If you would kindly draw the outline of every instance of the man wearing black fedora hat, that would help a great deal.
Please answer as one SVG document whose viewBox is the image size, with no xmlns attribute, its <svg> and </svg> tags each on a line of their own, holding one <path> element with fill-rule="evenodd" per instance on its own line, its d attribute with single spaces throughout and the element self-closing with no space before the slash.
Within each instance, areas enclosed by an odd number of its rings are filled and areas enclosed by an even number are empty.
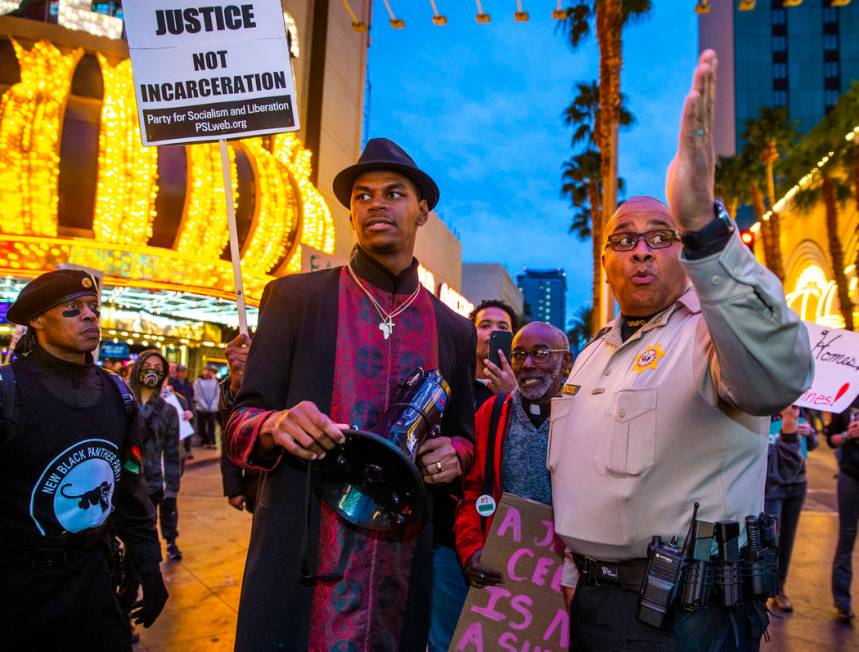
<svg viewBox="0 0 859 652">
<path fill-rule="evenodd" d="M 114 596 L 117 577 L 113 534 L 119 534 L 143 587 L 143 600 L 132 608 L 131 617 L 149 627 L 159 614 L 168 597 L 159 568 L 161 554 L 152 508 L 141 472 L 140 435 L 137 406 L 132 393 L 118 376 L 95 366 L 91 353 L 100 342 L 98 286 L 90 273 L 76 270 L 59 270 L 42 275 L 25 286 L 8 312 L 8 320 L 30 328 L 16 348 L 17 359 L 0 369 L 0 636 L 6 649 L 132 650 L 127 616 Z"/>
<path fill-rule="evenodd" d="M 228 454 L 236 463 L 266 472 L 261 480 L 240 603 L 236 650 L 425 650 L 429 625 L 433 535 L 432 505 L 417 527 L 384 533 L 353 527 L 317 498 L 309 483 L 308 465 L 345 440 L 341 430 L 347 423 L 366 429 L 376 424 L 394 398 L 399 382 L 417 367 L 438 370 L 452 388 L 439 436 L 425 442 L 416 459 L 426 484 L 444 494 L 471 464 L 473 420 L 471 384 L 474 376 L 475 332 L 470 322 L 451 311 L 418 282 L 418 264 L 413 255 L 417 233 L 440 198 L 436 184 L 398 145 L 386 139 L 370 139 L 358 162 L 340 172 L 334 180 L 334 195 L 348 208 L 358 244 L 344 267 L 276 279 L 265 288 L 260 321 L 225 437 Z"/>
</svg>

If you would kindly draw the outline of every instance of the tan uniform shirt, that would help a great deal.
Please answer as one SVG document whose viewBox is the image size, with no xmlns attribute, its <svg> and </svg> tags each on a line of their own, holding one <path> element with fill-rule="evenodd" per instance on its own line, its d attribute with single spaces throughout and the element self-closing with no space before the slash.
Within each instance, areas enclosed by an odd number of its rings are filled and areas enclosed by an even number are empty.
<svg viewBox="0 0 859 652">
<path fill-rule="evenodd" d="M 787 307 L 782 286 L 774 275 L 759 264 L 735 234 L 722 252 L 699 260 L 682 260 L 692 284 L 674 304 L 653 318 L 626 342 L 621 341 L 620 317 L 579 355 L 560 398 L 553 399 L 548 462 L 552 477 L 556 530 L 571 550 L 600 560 L 613 561 L 644 557 L 651 536 L 684 536 L 689 528 L 694 502 L 700 502 L 699 518 L 707 521 L 737 520 L 762 511 L 769 415 L 792 403 L 810 384 L 813 367 L 807 332 L 796 314 Z"/>
</svg>

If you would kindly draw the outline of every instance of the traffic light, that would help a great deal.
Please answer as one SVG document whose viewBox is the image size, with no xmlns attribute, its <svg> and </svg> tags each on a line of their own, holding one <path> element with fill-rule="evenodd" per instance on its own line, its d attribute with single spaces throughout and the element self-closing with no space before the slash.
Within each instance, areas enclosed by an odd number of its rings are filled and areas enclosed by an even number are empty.
<svg viewBox="0 0 859 652">
<path fill-rule="evenodd" d="M 743 243 L 754 253 L 755 234 L 749 229 L 745 229 L 741 231 L 740 237 Z"/>
</svg>

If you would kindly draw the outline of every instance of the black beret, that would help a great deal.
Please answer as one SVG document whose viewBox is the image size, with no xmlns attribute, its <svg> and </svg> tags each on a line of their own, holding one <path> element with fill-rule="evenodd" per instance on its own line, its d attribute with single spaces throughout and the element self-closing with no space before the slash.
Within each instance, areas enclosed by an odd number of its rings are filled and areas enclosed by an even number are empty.
<svg viewBox="0 0 859 652">
<path fill-rule="evenodd" d="M 64 269 L 46 273 L 33 280 L 22 289 L 17 299 L 10 307 L 7 314 L 7 321 L 26 326 L 32 318 L 68 300 L 85 295 L 99 295 L 98 286 L 95 279 L 90 273 L 78 270 Z"/>
</svg>

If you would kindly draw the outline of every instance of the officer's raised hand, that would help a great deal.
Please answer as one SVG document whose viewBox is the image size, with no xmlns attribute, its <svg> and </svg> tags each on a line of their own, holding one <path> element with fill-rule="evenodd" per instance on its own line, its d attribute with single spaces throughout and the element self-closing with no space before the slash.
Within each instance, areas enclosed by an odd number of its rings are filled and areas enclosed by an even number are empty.
<svg viewBox="0 0 859 652">
<path fill-rule="evenodd" d="M 163 609 L 169 596 L 159 566 L 155 563 L 141 571 L 141 577 L 140 581 L 143 594 L 142 600 L 137 601 L 132 607 L 131 618 L 135 624 L 142 624 L 146 628 L 150 627 L 158 617 Z"/>
<path fill-rule="evenodd" d="M 464 569 L 466 578 L 469 584 L 477 588 L 482 588 L 488 585 L 492 586 L 502 584 L 504 581 L 503 575 L 496 571 L 486 568 L 481 565 L 482 547 L 474 552 L 468 560 Z"/>
<path fill-rule="evenodd" d="M 692 88 L 686 98 L 683 108 L 677 153 L 669 166 L 666 185 L 666 195 L 672 212 L 682 231 L 698 231 L 709 223 L 714 217 L 713 209 L 715 174 L 715 152 L 713 142 L 713 131 L 715 120 L 715 104 L 717 59 L 715 51 L 707 49 L 701 54 L 693 78 Z"/>
</svg>

